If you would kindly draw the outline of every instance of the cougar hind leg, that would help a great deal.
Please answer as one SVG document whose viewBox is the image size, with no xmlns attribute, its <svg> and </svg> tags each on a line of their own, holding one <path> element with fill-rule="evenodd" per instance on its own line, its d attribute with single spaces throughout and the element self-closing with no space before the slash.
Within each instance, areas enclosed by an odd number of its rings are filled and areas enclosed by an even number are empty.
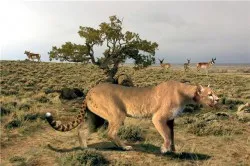
<svg viewBox="0 0 250 166">
<path fill-rule="evenodd" d="M 131 150 L 132 148 L 131 146 L 127 146 L 123 143 L 120 140 L 117 134 L 118 134 L 119 129 L 122 124 L 123 124 L 126 117 L 126 115 L 124 114 L 120 115 L 114 116 L 113 117 L 110 121 L 109 119 L 108 132 L 108 136 L 110 140 L 114 142 L 117 147 L 121 147 L 124 150 Z"/>
<path fill-rule="evenodd" d="M 83 149 L 88 147 L 87 144 L 88 134 L 89 136 L 88 124 L 86 123 L 81 123 L 78 127 L 77 129 L 79 142 L 81 148 L 83 148 Z"/>
<path fill-rule="evenodd" d="M 105 124 L 105 120 L 93 113 L 88 110 L 86 110 L 86 116 L 84 122 L 79 125 L 77 129 L 79 142 L 82 149 L 83 148 L 87 148 L 87 140 L 89 136 L 93 133 L 97 131 L 98 128 Z"/>
</svg>

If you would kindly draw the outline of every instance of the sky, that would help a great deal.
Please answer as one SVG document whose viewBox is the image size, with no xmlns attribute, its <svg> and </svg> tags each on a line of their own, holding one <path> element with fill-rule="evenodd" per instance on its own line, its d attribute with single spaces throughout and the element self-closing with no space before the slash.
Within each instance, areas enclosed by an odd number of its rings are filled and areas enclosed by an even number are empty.
<svg viewBox="0 0 250 166">
<path fill-rule="evenodd" d="M 97 28 L 100 23 L 109 21 L 109 16 L 116 15 L 123 20 L 124 31 L 128 30 L 134 32 L 139 33 L 141 38 L 159 43 L 159 47 L 155 54 L 156 58 L 164 58 L 165 62 L 174 63 L 185 63 L 187 59 L 191 59 L 191 63 L 206 62 L 216 57 L 216 63 L 250 63 L 250 1 L 241 2 L 237 1 L 170 1 L 81 1 L 74 2 L 70 1 L 6 1 L 0 0 L 0 18 L 1 22 L 0 31 L 0 50 L 1 60 L 23 60 L 27 58 L 23 51 L 28 50 L 42 55 L 42 61 L 49 61 L 49 57 L 48 53 L 52 48 L 52 46 L 60 46 L 68 41 L 79 44 L 84 44 L 84 39 L 78 35 L 79 26 L 87 26 Z M 95 48 L 95 56 L 102 56 L 103 48 Z"/>
</svg>

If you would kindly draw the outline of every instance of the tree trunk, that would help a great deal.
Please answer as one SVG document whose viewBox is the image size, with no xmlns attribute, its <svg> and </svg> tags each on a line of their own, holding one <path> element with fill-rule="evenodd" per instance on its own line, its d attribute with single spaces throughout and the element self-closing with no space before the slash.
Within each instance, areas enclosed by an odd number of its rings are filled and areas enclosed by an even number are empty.
<svg viewBox="0 0 250 166">
<path fill-rule="evenodd" d="M 116 62 L 111 69 L 108 68 L 105 72 L 107 75 L 107 82 L 115 83 L 116 82 L 114 77 L 118 71 L 119 62 Z"/>
</svg>

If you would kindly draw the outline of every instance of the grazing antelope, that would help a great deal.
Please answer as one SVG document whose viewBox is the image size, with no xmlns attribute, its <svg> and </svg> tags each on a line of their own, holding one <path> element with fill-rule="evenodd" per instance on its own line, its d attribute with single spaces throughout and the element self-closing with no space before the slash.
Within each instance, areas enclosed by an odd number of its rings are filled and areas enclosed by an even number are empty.
<svg viewBox="0 0 250 166">
<path fill-rule="evenodd" d="M 34 59 L 37 59 L 39 62 L 41 57 L 40 54 L 31 53 L 30 51 L 25 51 L 24 54 L 26 54 L 28 57 L 28 59 L 34 61 Z"/>
<path fill-rule="evenodd" d="M 212 60 L 208 62 L 201 62 L 197 64 L 197 71 L 199 71 L 201 69 L 205 69 L 206 71 L 206 76 L 208 74 L 208 70 L 214 63 L 215 65 L 215 62 L 216 58 L 213 59 L 212 57 Z"/>
<path fill-rule="evenodd" d="M 187 59 L 188 63 L 184 63 L 184 68 L 185 72 L 190 69 L 190 60 L 192 59 Z"/>
<path fill-rule="evenodd" d="M 168 69 L 172 66 L 171 65 L 170 63 L 163 63 L 164 59 L 160 60 L 161 59 L 158 59 L 160 62 L 161 67 L 164 69 Z"/>
</svg>

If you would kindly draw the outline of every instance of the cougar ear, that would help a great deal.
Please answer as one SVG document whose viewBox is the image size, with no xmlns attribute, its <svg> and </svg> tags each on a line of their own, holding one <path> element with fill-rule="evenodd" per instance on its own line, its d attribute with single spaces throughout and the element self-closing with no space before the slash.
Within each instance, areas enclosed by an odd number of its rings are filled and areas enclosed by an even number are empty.
<svg viewBox="0 0 250 166">
<path fill-rule="evenodd" d="M 203 93 L 201 92 L 205 90 L 204 89 L 201 85 L 197 85 L 197 93 L 199 94 Z"/>
<path fill-rule="evenodd" d="M 210 85 L 209 83 L 207 87 L 210 87 Z"/>
</svg>

